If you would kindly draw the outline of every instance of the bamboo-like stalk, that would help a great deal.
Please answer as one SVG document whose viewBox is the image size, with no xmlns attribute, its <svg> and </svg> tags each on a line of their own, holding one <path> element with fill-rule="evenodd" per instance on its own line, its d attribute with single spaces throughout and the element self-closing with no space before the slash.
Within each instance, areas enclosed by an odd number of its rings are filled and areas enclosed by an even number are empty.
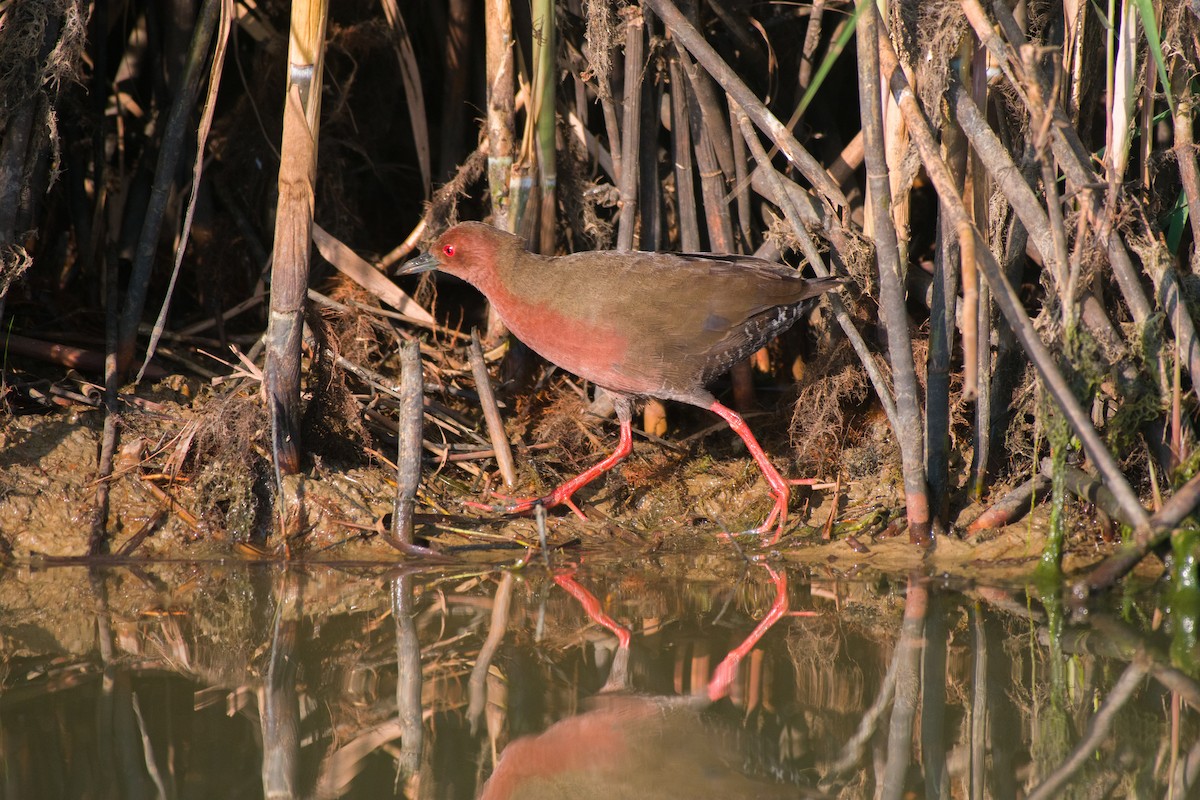
<svg viewBox="0 0 1200 800">
<path fill-rule="evenodd" d="M 794 137 L 781 121 L 772 114 L 716 52 L 670 0 L 643 0 L 662 20 L 679 45 L 687 49 L 705 69 L 745 111 L 754 124 L 766 133 L 826 201 L 838 209 L 847 205 L 845 196 L 823 167 Z"/>
<path fill-rule="evenodd" d="M 510 212 L 509 186 L 512 174 L 515 127 L 515 74 L 510 0 L 485 0 L 485 58 L 487 70 L 487 106 L 486 127 L 488 146 L 487 175 L 492 214 L 492 224 L 502 230 L 513 232 L 514 227 Z M 489 303 L 485 338 L 495 342 L 506 333 L 506 327 Z"/>
<path fill-rule="evenodd" d="M 1079 0 L 1064 0 L 1062 5 L 1063 27 L 1063 39 L 1062 60 L 1064 73 L 1070 76 L 1069 85 L 1065 86 L 1062 95 L 1071 114 L 1078 123 L 1082 98 L 1084 57 L 1082 49 L 1087 22 L 1086 3 Z"/>
<path fill-rule="evenodd" d="M 875 241 L 880 287 L 880 306 L 887 332 L 889 357 L 900 426 L 893 431 L 900 445 L 910 542 L 923 544 L 929 541 L 933 526 L 924 463 L 923 429 L 902 276 L 895 230 L 891 227 L 889 174 L 884 148 L 882 105 L 880 95 L 880 58 L 874 45 L 880 25 L 875 8 L 871 5 L 859 14 L 857 33 L 859 45 L 858 57 L 859 91 L 867 169 L 868 195 L 872 201 L 868 211 L 875 221 Z M 938 190 L 945 192 L 955 192 L 952 183 Z"/>
<path fill-rule="evenodd" d="M 556 153 L 556 64 L 555 0 L 536 0 L 533 10 L 533 54 L 535 67 L 533 113 L 536 117 L 537 133 L 537 156 L 540 196 L 539 201 L 539 252 L 550 255 L 555 251 L 557 208 L 556 192 L 557 180 Z"/>
<path fill-rule="evenodd" d="M 972 237 L 964 236 L 959 230 L 960 282 L 962 290 L 961 311 L 963 366 L 963 383 L 962 396 L 965 401 L 973 401 L 979 396 L 979 349 L 987 346 L 987 339 L 979 340 L 980 294 L 978 273 Z M 985 175 L 977 169 L 971 169 L 971 163 L 968 159 L 963 183 L 964 195 L 970 202 L 968 209 L 977 228 L 988 231 L 986 207 L 980 208 L 979 197 L 982 187 L 975 184 L 985 182 Z"/>
<path fill-rule="evenodd" d="M 640 217 L 638 249 L 646 251 L 657 251 L 662 249 L 663 236 L 662 199 L 662 182 L 658 168 L 659 138 L 661 103 L 661 92 L 653 74 L 648 74 L 655 68 L 655 59 L 649 59 L 643 69 L 643 77 L 640 83 L 640 110 L 638 160 L 638 202 Z M 655 40 L 655 29 L 653 13 L 642 9 L 646 37 L 650 42 Z"/>
<path fill-rule="evenodd" d="M 1041 375 L 1044 383 L 1083 445 L 1085 451 L 1129 517 L 1135 521 L 1139 536 L 1145 535 L 1148 517 L 1113 456 L 1106 447 L 1055 365 L 1053 358 L 1037 334 L 1015 291 L 1008 281 L 980 233 L 974 230 L 979 261 L 998 305 Z M 943 210 L 950 214 L 956 225 L 973 226 L 960 199 L 954 192 L 953 182 L 939 154 L 935 140 L 917 100 L 899 67 L 897 58 L 885 28 L 880 26 L 878 38 L 882 68 L 907 120 L 920 157 L 943 203 Z"/>
<path fill-rule="evenodd" d="M 634 249 L 637 214 L 637 196 L 639 163 L 638 152 L 641 142 L 640 132 L 641 118 L 641 88 L 644 71 L 644 22 L 640 7 L 631 4 L 621 11 L 625 27 L 625 63 L 623 93 L 623 115 L 621 133 L 623 149 L 619 182 L 620 206 L 616 249 L 628 251 Z"/>
<path fill-rule="evenodd" d="M 1105 168 L 1110 197 L 1115 197 L 1117 185 L 1123 178 L 1128 161 L 1133 132 L 1132 118 L 1137 96 L 1135 84 L 1139 30 L 1136 2 L 1124 2 L 1122 7 L 1114 74 L 1114 84 L 1106 135 Z"/>
<path fill-rule="evenodd" d="M 272 428 L 272 442 L 277 470 L 287 475 L 299 470 L 300 353 L 303 328 L 303 312 L 310 262 L 325 33 L 328 7 L 325 0 L 297 0 L 292 7 L 291 29 L 278 187 L 279 193 L 273 252 L 270 315 L 267 336 L 265 387 Z"/>
<path fill-rule="evenodd" d="M 220 0 L 205 0 L 198 14 L 187 59 L 167 117 L 157 161 L 151 194 L 139 237 L 127 294 L 121 316 L 117 353 L 118 369 L 123 375 L 131 365 L 137 332 L 149 290 L 149 284 L 168 203 L 168 196 L 176 176 L 176 169 L 202 80 L 211 42 L 220 13 Z"/>
<path fill-rule="evenodd" d="M 894 229 L 897 251 L 897 263 L 899 267 L 902 285 L 907 285 L 907 276 L 910 254 L 910 228 L 912 191 L 916 177 L 916 169 L 904 169 L 905 161 L 911 149 L 909 137 L 903 117 L 895 106 L 894 100 L 885 92 L 882 102 L 883 135 L 884 139 L 883 148 L 887 162 L 887 172 L 889 191 L 887 201 L 890 217 L 889 223 Z M 871 240 L 876 238 L 876 225 L 881 222 L 868 213 L 864 221 L 864 232 Z M 868 181 L 866 204 L 871 205 L 877 201 L 870 196 L 870 185 Z"/>
<path fill-rule="evenodd" d="M 1193 116 L 1196 108 L 1191 81 L 1193 65 L 1179 57 L 1173 67 L 1172 86 L 1176 101 L 1174 116 L 1174 132 L 1173 151 L 1178 167 L 1180 180 L 1189 211 L 1188 217 L 1192 232 L 1192 248 L 1188 262 L 1193 273 L 1200 273 L 1200 169 L 1197 165 Z"/>
<path fill-rule="evenodd" d="M 487 95 L 488 178 L 493 226 L 512 232 L 509 215 L 508 183 L 512 166 L 515 123 L 515 82 L 511 11 L 510 0 L 486 0 L 485 29 L 486 33 Z"/>
</svg>

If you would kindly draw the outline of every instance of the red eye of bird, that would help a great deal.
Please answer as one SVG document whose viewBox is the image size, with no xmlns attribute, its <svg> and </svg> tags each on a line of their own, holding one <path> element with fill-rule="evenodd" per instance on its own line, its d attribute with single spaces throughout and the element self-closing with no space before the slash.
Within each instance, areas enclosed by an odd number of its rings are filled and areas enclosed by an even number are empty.
<svg viewBox="0 0 1200 800">
<path fill-rule="evenodd" d="M 455 254 L 456 250 L 453 245 L 448 244 L 442 247 L 443 252 L 446 257 L 450 257 L 452 258 Z"/>
</svg>

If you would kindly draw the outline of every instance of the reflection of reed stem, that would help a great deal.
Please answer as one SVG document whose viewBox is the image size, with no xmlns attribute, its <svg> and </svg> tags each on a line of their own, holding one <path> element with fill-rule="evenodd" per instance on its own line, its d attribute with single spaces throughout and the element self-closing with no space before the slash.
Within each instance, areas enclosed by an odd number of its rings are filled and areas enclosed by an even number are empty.
<svg viewBox="0 0 1200 800">
<path fill-rule="evenodd" d="M 391 587 L 392 612 L 396 622 L 397 673 L 396 698 L 402 738 L 399 762 L 399 768 L 402 775 L 411 776 L 415 774 L 420 764 L 423 742 L 423 729 L 421 699 L 422 683 L 420 648 L 414 616 L 413 577 L 410 573 L 393 579 Z"/>
</svg>

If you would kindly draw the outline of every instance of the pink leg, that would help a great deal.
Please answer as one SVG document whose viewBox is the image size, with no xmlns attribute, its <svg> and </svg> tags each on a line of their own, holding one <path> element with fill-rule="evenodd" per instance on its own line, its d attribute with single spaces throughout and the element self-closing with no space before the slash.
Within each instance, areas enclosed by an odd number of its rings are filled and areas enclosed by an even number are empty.
<svg viewBox="0 0 1200 800">
<path fill-rule="evenodd" d="M 508 504 L 492 505 L 470 502 L 466 505 L 502 513 L 518 513 L 530 510 L 536 505 L 541 504 L 547 509 L 565 503 L 582 519 L 587 519 L 571 500 L 574 493 L 615 466 L 632 452 L 632 413 L 622 413 L 618 403 L 618 415 L 620 419 L 620 439 L 616 450 L 602 461 L 556 488 L 549 494 L 541 497 L 517 499 Z"/>
<path fill-rule="evenodd" d="M 789 482 L 783 478 L 770 462 L 748 426 L 739 414 L 715 400 L 708 408 L 724 419 L 743 440 L 771 488 L 775 501 L 773 509 L 765 522 L 754 531 L 763 535 L 777 522 L 774 534 L 765 544 L 774 545 L 780 537 L 786 524 L 787 508 L 790 495 Z"/>
</svg>

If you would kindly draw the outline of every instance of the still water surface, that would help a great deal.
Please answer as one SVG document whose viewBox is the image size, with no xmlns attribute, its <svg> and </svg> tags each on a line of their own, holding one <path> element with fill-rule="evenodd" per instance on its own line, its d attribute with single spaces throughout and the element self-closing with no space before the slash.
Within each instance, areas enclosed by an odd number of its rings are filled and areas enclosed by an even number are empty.
<svg viewBox="0 0 1200 800">
<path fill-rule="evenodd" d="M 1188 797 L 1200 771 L 1200 686 L 1194 679 L 1188 625 L 1161 608 L 1164 589 L 1127 590 L 1076 616 L 1021 589 L 958 585 L 920 577 L 841 578 L 830 572 L 748 564 L 732 556 L 528 566 L 516 572 L 469 566 L 426 572 L 376 565 L 161 563 L 0 569 L 0 783 L 4 798 L 363 798 Z"/>
</svg>

